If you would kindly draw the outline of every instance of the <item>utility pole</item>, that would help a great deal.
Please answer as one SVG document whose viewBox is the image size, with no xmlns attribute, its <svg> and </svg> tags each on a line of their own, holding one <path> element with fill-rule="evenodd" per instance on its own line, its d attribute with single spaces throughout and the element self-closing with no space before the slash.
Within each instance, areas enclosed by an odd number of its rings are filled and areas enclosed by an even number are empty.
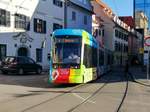
<svg viewBox="0 0 150 112">
<path fill-rule="evenodd" d="M 122 50 L 123 46 L 121 42 L 120 48 L 121 46 L 121 67 L 122 65 L 123 55 L 122 57 L 123 48 Z"/>
<path fill-rule="evenodd" d="M 70 0 L 64 0 L 64 28 L 67 28 L 67 8 L 69 1 Z"/>
<path fill-rule="evenodd" d="M 149 82 L 149 63 L 150 65 L 149 59 L 149 55 L 150 53 L 148 49 L 148 56 L 147 69 L 147 79 Z"/>
</svg>

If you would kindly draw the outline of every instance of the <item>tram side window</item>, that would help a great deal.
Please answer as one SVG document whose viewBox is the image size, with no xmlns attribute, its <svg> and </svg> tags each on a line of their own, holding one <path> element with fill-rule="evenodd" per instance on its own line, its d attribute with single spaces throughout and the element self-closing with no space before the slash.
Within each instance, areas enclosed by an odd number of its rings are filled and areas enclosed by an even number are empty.
<svg viewBox="0 0 150 112">
<path fill-rule="evenodd" d="M 111 64 L 110 63 L 110 57 L 108 53 L 107 58 L 107 65 Z"/>
<path fill-rule="evenodd" d="M 89 46 L 87 45 L 85 45 L 84 50 L 84 58 L 83 63 L 86 67 L 87 68 L 91 67 L 91 58 L 92 54 L 91 56 L 91 50 Z"/>
<path fill-rule="evenodd" d="M 96 67 L 97 65 L 97 49 L 92 47 L 88 45 L 85 45 L 84 50 L 84 62 L 83 60 L 84 65 L 88 68 L 92 67 Z"/>
<path fill-rule="evenodd" d="M 97 49 L 93 47 L 92 50 L 92 67 L 97 67 Z"/>
<path fill-rule="evenodd" d="M 99 53 L 99 62 L 100 66 L 103 65 L 104 65 L 104 52 L 100 50 Z"/>
<path fill-rule="evenodd" d="M 107 65 L 113 64 L 112 63 L 112 59 L 113 59 L 110 53 L 109 55 L 108 53 L 107 58 Z"/>
<path fill-rule="evenodd" d="M 113 63 L 113 58 L 114 60 L 113 54 L 111 54 L 111 66 Z"/>
</svg>

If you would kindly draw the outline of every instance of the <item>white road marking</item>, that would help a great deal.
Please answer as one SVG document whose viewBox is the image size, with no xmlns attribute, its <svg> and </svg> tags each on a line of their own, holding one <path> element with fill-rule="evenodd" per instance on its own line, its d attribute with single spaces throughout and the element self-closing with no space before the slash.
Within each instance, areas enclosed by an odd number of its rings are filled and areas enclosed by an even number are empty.
<svg viewBox="0 0 150 112">
<path fill-rule="evenodd" d="M 85 98 L 84 98 L 79 95 L 75 93 L 72 93 L 73 95 L 80 99 L 84 101 L 87 100 L 87 102 L 89 102 L 95 104 L 96 102 L 89 100 L 86 99 L 89 97 Z"/>
</svg>

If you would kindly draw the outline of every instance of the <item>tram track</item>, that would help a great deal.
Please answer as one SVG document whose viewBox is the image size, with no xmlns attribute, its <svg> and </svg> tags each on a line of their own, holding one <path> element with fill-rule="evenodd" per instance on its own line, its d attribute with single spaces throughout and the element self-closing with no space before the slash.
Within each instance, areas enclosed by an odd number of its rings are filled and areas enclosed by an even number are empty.
<svg viewBox="0 0 150 112">
<path fill-rule="evenodd" d="M 128 74 L 125 74 L 126 81 L 126 85 L 125 89 L 124 94 L 120 103 L 117 109 L 116 108 L 116 112 L 120 112 L 121 108 L 122 107 L 127 95 L 128 91 L 129 83 L 129 79 Z"/>
<path fill-rule="evenodd" d="M 75 106 L 66 112 L 72 112 L 82 105 L 87 102 L 98 93 L 107 85 L 110 79 L 109 78 L 108 82 L 105 83 L 100 87 L 92 94 L 88 97 L 82 102 L 79 104 Z M 124 76 L 126 77 L 126 84 L 125 91 L 123 95 L 122 99 L 118 107 L 115 112 L 120 112 L 121 108 L 122 107 L 124 102 L 127 95 L 129 82 L 128 77 L 128 75 Z"/>
<path fill-rule="evenodd" d="M 146 84 L 136 80 L 133 74 L 129 72 L 126 76 L 126 81 L 127 79 L 125 91 L 121 102 L 120 103 L 116 111 L 116 112 L 120 112 L 121 110 L 121 108 L 123 105 L 128 93 L 129 82 L 130 80 L 128 79 L 131 79 L 132 82 L 136 84 L 141 85 L 145 87 L 150 87 L 150 85 Z"/>
<path fill-rule="evenodd" d="M 99 87 L 99 88 L 94 91 L 96 92 L 94 92 L 86 98 L 80 103 L 76 105 L 65 112 L 72 112 L 78 108 L 82 105 L 89 101 L 89 100 L 99 93 L 101 92 L 99 91 L 102 91 L 104 87 L 107 87 L 105 86 L 109 83 L 110 79 L 110 78 L 106 80 L 104 84 Z M 81 84 L 81 86 L 79 85 L 78 87 L 74 88 L 67 92 L 59 95 L 50 99 L 46 100 L 45 101 L 38 104 L 25 109 L 26 110 L 20 111 L 23 112 L 29 111 L 37 107 L 49 102 L 54 100 L 66 94 L 67 93 L 73 93 L 71 92 L 81 87 L 87 85 L 85 84 Z M 120 103 L 119 104 L 119 105 L 115 112 L 120 112 L 121 108 L 122 107 L 124 102 L 127 95 L 129 82 L 128 77 L 128 75 L 126 75 L 126 85 L 124 94 Z M 90 86 L 89 84 L 88 86 Z"/>
<path fill-rule="evenodd" d="M 126 76 L 126 81 L 127 79 L 125 91 L 121 101 L 117 109 L 116 108 L 116 112 L 121 112 L 121 109 L 123 106 L 126 99 L 128 101 L 127 97 L 129 88 L 129 82 L 131 78 L 131 82 L 132 82 L 136 84 L 141 85 L 145 87 L 150 87 L 150 85 L 140 82 L 135 79 L 134 75 L 129 72 Z"/>
<path fill-rule="evenodd" d="M 80 84 L 80 85 L 73 88 L 72 89 L 65 92 L 52 98 L 46 100 L 37 104 L 27 108 L 20 112 L 24 112 L 31 111 L 33 109 L 38 107 L 42 105 L 55 100 L 58 99 L 58 98 L 63 96 L 69 93 L 74 93 L 73 91 L 79 88 L 80 89 L 82 87 L 86 86 L 90 86 L 92 85 L 84 84 Z M 111 78 L 109 77 L 106 81 L 105 79 L 105 83 L 99 87 L 90 95 L 78 104 L 68 110 L 65 111 L 68 112 L 72 112 L 77 109 L 82 105 L 88 102 L 92 98 L 103 90 L 104 86 L 105 88 L 106 86 L 109 82 Z M 121 102 L 120 102 L 118 107 L 115 112 L 120 112 L 121 108 L 122 107 L 127 95 L 128 91 L 129 80 L 129 76 L 127 75 L 123 75 L 126 77 L 123 79 L 126 79 L 126 85 L 125 89 Z M 103 78 L 105 76 L 104 74 Z"/>
<path fill-rule="evenodd" d="M 79 88 L 87 86 L 92 86 L 90 85 L 89 85 L 86 83 L 82 84 L 79 84 L 81 85 L 77 86 L 70 90 L 63 93 L 52 98 L 46 100 L 37 104 L 25 109 L 22 111 L 20 112 L 25 112 L 37 107 L 47 103 L 51 101 L 56 100 L 56 99 L 65 95 L 69 93 L 73 93 L 73 91 Z M 87 98 L 86 98 L 84 102 L 80 102 L 83 103 L 87 101 L 92 97 L 95 96 L 93 94 L 91 95 Z M 99 91 L 101 90 L 99 89 L 102 89 L 105 85 L 106 87 L 106 83 L 104 83 L 102 87 L 97 90 L 95 94 Z M 100 78 L 96 79 L 98 80 L 107 75 L 108 74 L 106 74 L 102 75 Z M 91 83 L 94 81 L 90 82 Z"/>
<path fill-rule="evenodd" d="M 108 84 L 108 81 L 105 83 L 100 87 L 92 94 L 80 103 L 69 110 L 66 112 L 72 112 L 83 104 L 85 103 L 98 93 Z"/>
<path fill-rule="evenodd" d="M 20 112 L 25 112 L 29 110 L 39 106 L 46 103 L 54 100 L 60 97 L 65 95 L 66 94 L 70 93 L 78 88 L 79 88 L 86 85 L 87 84 L 81 84 L 73 88 L 72 89 L 65 92 L 54 97 L 48 99 L 44 101 L 30 107 L 25 109 L 22 111 Z"/>
<path fill-rule="evenodd" d="M 23 110 L 24 111 L 20 111 L 23 112 L 30 111 L 30 110 L 42 105 L 54 100 L 56 100 L 56 99 L 65 95 L 69 93 L 75 93 L 73 91 L 79 88 L 80 90 L 81 87 L 90 86 L 92 86 L 86 83 L 85 84 L 81 84 L 78 86 L 66 92 L 61 94 L 49 99 L 42 102 L 38 104 L 32 106 Z M 74 107 L 75 108 L 76 108 L 80 105 L 84 104 L 86 102 L 91 98 L 94 96 L 96 95 L 94 94 L 97 94 L 100 90 L 106 86 L 109 81 L 109 80 L 104 81 L 107 83 L 104 83 L 99 89 L 98 87 L 98 91 L 97 89 L 93 94 L 88 97 L 83 101 L 79 104 Z M 101 79 L 101 78 L 106 76 L 108 74 L 103 74 L 105 75 L 100 76 L 97 80 Z M 68 112 L 72 112 L 70 111 L 73 110 L 73 107 L 72 109 L 68 110 Z M 95 81 L 92 81 L 88 83 L 92 83 Z"/>
<path fill-rule="evenodd" d="M 129 73 L 131 78 L 133 81 L 134 82 L 138 84 L 146 87 L 150 87 L 150 85 L 148 84 L 143 83 L 139 81 L 137 81 L 132 73 Z"/>
<path fill-rule="evenodd" d="M 63 92 L 63 93 L 48 99 L 44 101 L 38 102 L 37 104 L 33 104 L 32 106 L 26 108 L 19 112 L 26 112 L 34 110 L 36 108 L 38 108 L 43 105 L 52 102 L 50 101 L 54 101 L 60 97 L 63 98 L 62 96 L 63 96 L 70 93 L 74 93 L 74 91 L 81 88 L 81 87 L 90 86 L 90 87 L 93 85 L 89 84 L 91 85 L 87 84 L 81 84 L 69 90 Z M 82 105 L 90 101 L 90 99 L 91 99 L 103 90 L 103 88 L 105 88 L 107 84 L 109 84 L 110 81 L 111 83 L 110 79 L 111 81 L 111 77 L 107 77 L 109 78 L 103 80 L 104 84 L 98 85 L 101 87 L 97 87 L 94 91 L 95 92 L 93 92 L 89 95 L 82 101 L 77 104 L 74 104 L 76 105 L 70 108 L 67 108 L 69 109 L 65 111 L 68 112 L 72 112 L 77 109 Z M 117 112 L 119 112 L 123 104 L 127 94 L 128 88 L 128 76 L 126 76 L 126 82 L 127 80 L 126 84 L 126 88 L 122 99 L 121 102 L 118 107 L 116 111 Z M 106 76 L 107 74 L 103 76 L 103 77 Z M 121 80 L 123 79 L 120 79 L 117 81 Z M 102 77 L 101 77 L 100 79 L 102 79 Z M 102 80 L 98 80 L 100 81 Z"/>
<path fill-rule="evenodd" d="M 60 94 L 46 100 L 37 104 L 30 107 L 28 108 L 33 108 L 37 106 L 48 102 L 52 100 L 57 99 L 57 98 L 69 93 L 71 93 L 75 90 L 84 86 L 85 87 L 86 86 L 90 86 L 85 83 L 82 84 L 80 84 L 72 88 L 72 89 L 61 91 L 57 90 L 59 91 L 55 90 L 57 91 L 51 91 L 53 92 L 60 93 Z M 0 104 L 5 104 L 3 103 L 7 104 L 8 103 L 16 100 L 16 101 L 23 98 L 24 97 L 29 97 L 34 95 L 38 96 L 36 95 L 41 95 L 41 93 L 45 93 L 46 92 L 46 94 L 48 94 L 52 92 L 48 90 L 46 91 L 42 91 L 43 92 L 38 91 L 34 94 L 33 92 L 35 91 L 31 91 L 31 93 L 23 94 L 19 94 L 14 96 L 16 97 L 5 101 L 0 102 Z"/>
<path fill-rule="evenodd" d="M 106 77 L 107 79 L 102 80 L 105 83 L 100 85 L 99 85 L 94 89 L 94 93 L 93 90 L 91 93 L 89 92 L 87 97 L 83 99 L 81 99 L 82 101 L 77 103 L 73 106 L 65 110 L 67 111 L 64 112 L 73 112 L 81 108 L 80 107 L 80 106 L 85 104 L 86 103 L 92 103 L 89 101 L 93 101 L 91 99 L 99 93 L 103 93 L 103 88 L 104 88 L 110 83 L 108 82 L 114 81 L 114 77 L 111 81 L 111 77 Z M 87 87 L 91 86 L 92 86 L 92 85 L 88 83 L 89 84 L 81 84 L 69 90 L 63 91 L 62 94 L 60 94 L 51 98 L 48 99 L 44 101 L 38 102 L 37 103 L 39 104 L 35 104 L 28 106 L 30 107 L 27 107 L 21 111 L 19 112 L 24 112 L 31 111 L 44 105 L 47 104 L 51 103 L 51 101 L 56 101 L 58 102 L 57 98 L 58 99 L 59 97 L 63 98 L 65 97 L 61 97 L 67 94 L 69 94 L 69 95 L 73 93 L 76 93 L 77 89 L 82 90 L 82 86 L 84 89 L 86 85 Z M 117 81 L 115 77 L 115 82 L 119 82 L 119 81 L 123 82 L 123 85 L 120 85 L 124 87 L 123 88 L 120 95 L 119 100 L 118 102 L 117 100 L 117 103 L 115 107 L 114 112 L 120 112 L 123 107 L 125 103 L 124 103 L 127 98 L 128 92 L 129 82 L 131 77 L 130 74 L 125 75 L 123 74 Z M 79 90 L 79 94 L 85 92 L 80 92 Z M 113 87 L 111 84 L 109 88 L 112 86 Z M 56 93 L 60 93 L 58 92 L 60 91 L 56 92 Z M 104 77 L 105 76 L 107 75 L 102 76 Z M 105 88 L 107 89 L 106 91 L 109 89 Z M 100 78 L 101 79 L 103 77 Z M 102 81 L 100 80 L 98 80 L 100 81 Z M 48 92 L 47 90 L 46 92 Z M 97 81 L 96 82 L 97 84 Z M 104 90 L 105 92 L 105 89 Z"/>
<path fill-rule="evenodd" d="M 29 93 L 20 95 L 19 94 L 15 96 L 19 96 L 21 97 L 19 97 L 15 98 L 17 97 L 4 101 L 0 102 L 0 104 L 3 103 L 5 103 L 17 100 L 23 98 L 21 96 L 23 96 L 30 97 L 32 95 L 40 95 L 40 93 L 44 93 L 45 92 L 50 93 L 52 92 L 48 90 L 44 91 L 41 91 L 39 90 L 37 91 L 28 91 L 32 93 Z M 86 83 L 82 83 L 84 84 L 80 84 L 69 90 L 59 91 L 60 90 L 56 91 L 58 90 L 54 91 L 51 91 L 54 92 L 58 93 L 62 92 L 63 93 L 52 98 L 49 99 L 52 100 L 58 97 L 60 97 L 66 94 L 70 93 L 75 90 L 81 87 L 86 86 L 90 86 Z M 98 80 L 103 77 L 107 75 L 108 74 L 104 74 L 99 77 L 96 79 Z M 95 80 L 91 81 L 87 83 L 93 83 Z M 34 92 L 38 92 L 35 94 L 32 92 Z"/>
<path fill-rule="evenodd" d="M 146 87 L 150 87 L 150 85 L 146 84 L 143 83 L 138 81 L 133 81 L 138 84 Z"/>
</svg>

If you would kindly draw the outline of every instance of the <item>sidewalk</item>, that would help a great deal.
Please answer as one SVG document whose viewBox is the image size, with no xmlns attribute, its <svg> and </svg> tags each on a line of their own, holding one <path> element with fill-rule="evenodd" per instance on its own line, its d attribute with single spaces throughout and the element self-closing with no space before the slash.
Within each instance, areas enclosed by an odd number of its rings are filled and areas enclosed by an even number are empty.
<svg viewBox="0 0 150 112">
<path fill-rule="evenodd" d="M 129 68 L 129 72 L 133 75 L 134 79 L 139 82 L 150 85 L 150 80 L 147 80 L 147 72 L 142 70 L 144 69 L 140 66 L 133 66 Z"/>
</svg>

